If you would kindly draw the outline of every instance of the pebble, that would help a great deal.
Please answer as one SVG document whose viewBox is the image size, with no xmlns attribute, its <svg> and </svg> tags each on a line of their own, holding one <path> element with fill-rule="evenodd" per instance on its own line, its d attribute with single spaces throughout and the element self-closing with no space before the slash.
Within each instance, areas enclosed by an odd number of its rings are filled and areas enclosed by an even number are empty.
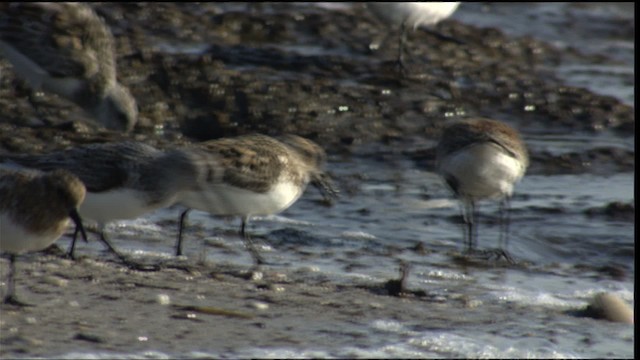
<svg viewBox="0 0 640 360">
<path fill-rule="evenodd" d="M 57 270 L 60 266 L 61 265 L 51 262 L 50 262 L 42 265 L 42 269 L 43 268 L 47 271 L 52 271 Z"/>
<path fill-rule="evenodd" d="M 476 299 L 467 299 L 464 304 L 466 308 L 470 308 L 471 309 L 480 307 L 484 303 L 480 300 Z"/>
<path fill-rule="evenodd" d="M 103 263 L 97 262 L 96 260 L 86 257 L 82 257 L 79 261 L 83 264 L 88 266 L 103 267 L 106 265 Z"/>
<path fill-rule="evenodd" d="M 261 271 L 253 271 L 251 274 L 251 280 L 254 281 L 259 281 L 263 279 L 264 275 L 265 274 Z"/>
<path fill-rule="evenodd" d="M 267 303 L 257 301 L 251 302 L 250 306 L 258 310 L 266 310 L 270 307 L 269 306 Z"/>
<path fill-rule="evenodd" d="M 66 259 L 59 259 L 57 262 L 60 266 L 64 268 L 68 268 L 74 265 L 76 263 L 72 260 Z"/>
<path fill-rule="evenodd" d="M 617 295 L 604 292 L 596 294 L 590 304 L 590 307 L 604 318 L 610 321 L 628 324 L 634 324 L 634 314 L 629 304 L 628 304 Z"/>
<path fill-rule="evenodd" d="M 169 305 L 171 302 L 170 296 L 166 294 L 158 294 L 157 297 L 157 302 L 161 305 Z"/>
<path fill-rule="evenodd" d="M 68 285 L 69 281 L 66 279 L 61 278 L 57 276 L 50 275 L 48 276 L 44 276 L 42 279 L 43 282 L 47 284 L 59 287 L 65 287 Z"/>
</svg>

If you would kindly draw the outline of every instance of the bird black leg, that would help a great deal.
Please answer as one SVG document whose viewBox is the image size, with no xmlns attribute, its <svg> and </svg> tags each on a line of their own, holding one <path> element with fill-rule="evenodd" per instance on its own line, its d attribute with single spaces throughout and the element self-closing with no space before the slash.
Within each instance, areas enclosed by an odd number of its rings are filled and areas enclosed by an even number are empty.
<svg viewBox="0 0 640 360">
<path fill-rule="evenodd" d="M 256 266 L 260 265 L 265 264 L 265 262 L 256 249 L 250 237 L 246 231 L 246 227 L 248 223 L 248 217 L 243 217 L 242 222 L 240 234 L 246 246 L 250 252 L 254 260 Z"/>
<path fill-rule="evenodd" d="M 4 298 L 3 301 L 4 304 L 19 306 L 21 307 L 32 306 L 32 305 L 19 301 L 15 295 L 15 284 L 16 262 L 16 254 L 10 254 L 9 257 L 10 265 L 8 277 L 7 282 L 8 286 L 7 287 L 7 293 Z"/>
<path fill-rule="evenodd" d="M 185 209 L 187 210 L 183 211 L 180 217 L 179 228 L 178 237 L 176 245 L 176 256 L 178 256 L 182 255 L 182 250 L 181 248 L 182 244 L 182 240 L 184 225 L 187 216 L 190 210 L 191 209 Z"/>
</svg>

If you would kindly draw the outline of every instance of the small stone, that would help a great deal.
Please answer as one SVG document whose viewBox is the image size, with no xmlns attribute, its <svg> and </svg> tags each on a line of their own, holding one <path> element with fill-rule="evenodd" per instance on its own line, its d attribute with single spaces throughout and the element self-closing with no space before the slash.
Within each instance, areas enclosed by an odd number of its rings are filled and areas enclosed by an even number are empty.
<svg viewBox="0 0 640 360">
<path fill-rule="evenodd" d="M 94 343 L 102 343 L 105 341 L 96 335 L 84 333 L 77 333 L 74 338 L 76 340 L 80 340 L 89 342 Z"/>
<path fill-rule="evenodd" d="M 469 299 L 470 300 L 466 301 L 465 306 L 467 308 L 476 308 L 482 305 L 484 303 L 480 300 L 474 299 L 473 300 Z"/>
<path fill-rule="evenodd" d="M 617 295 L 603 292 L 596 295 L 589 306 L 604 319 L 615 322 L 630 324 L 634 324 L 634 314 L 631 307 Z"/>
<path fill-rule="evenodd" d="M 75 262 L 71 260 L 67 259 L 59 259 L 58 262 L 59 266 L 64 268 L 68 268 L 72 266 Z"/>
<path fill-rule="evenodd" d="M 158 294 L 157 297 L 157 302 L 161 305 L 169 305 L 171 302 L 170 296 L 166 294 Z"/>
<path fill-rule="evenodd" d="M 255 301 L 250 304 L 253 308 L 254 308 L 258 310 L 266 310 L 270 307 L 269 306 L 267 303 L 256 301 Z"/>
<path fill-rule="evenodd" d="M 65 287 L 67 286 L 69 281 L 66 279 L 61 278 L 56 276 L 50 275 L 51 276 L 46 276 L 42 278 L 42 281 L 47 284 L 60 287 Z"/>
<path fill-rule="evenodd" d="M 251 274 L 251 280 L 254 281 L 259 281 L 263 279 L 264 275 L 265 274 L 261 271 L 253 271 Z"/>
</svg>

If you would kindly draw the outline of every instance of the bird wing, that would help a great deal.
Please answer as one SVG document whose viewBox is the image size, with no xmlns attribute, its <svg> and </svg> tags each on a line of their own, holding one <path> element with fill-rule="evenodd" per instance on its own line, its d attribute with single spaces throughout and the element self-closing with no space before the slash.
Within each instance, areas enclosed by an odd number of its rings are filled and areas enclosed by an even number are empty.
<svg viewBox="0 0 640 360">
<path fill-rule="evenodd" d="M 89 79 L 95 76 L 115 77 L 113 37 L 105 24 L 88 5 L 73 3 L 41 3 L 22 2 L 18 3 L 2 3 L 0 10 L 0 39 L 46 71 L 50 76 L 62 78 L 72 77 Z"/>
<path fill-rule="evenodd" d="M 8 160 L 24 166 L 46 171 L 62 168 L 76 175 L 85 185 L 89 192 L 98 193 L 125 186 L 134 181 L 137 174 L 136 167 L 143 165 L 146 159 L 157 156 L 162 152 L 146 144 L 135 142 L 119 142 L 117 143 L 91 144 L 42 155 L 10 155 L 2 156 L 3 160 Z"/>
<path fill-rule="evenodd" d="M 251 189 L 258 192 L 265 192 L 273 186 L 274 179 L 278 179 L 286 164 L 287 158 L 282 152 L 284 145 L 276 140 L 263 136 L 257 137 L 243 137 L 213 140 L 193 145 L 201 155 L 197 161 L 204 172 L 203 178 L 207 185 L 218 185 L 222 183 L 239 187 Z"/>
</svg>

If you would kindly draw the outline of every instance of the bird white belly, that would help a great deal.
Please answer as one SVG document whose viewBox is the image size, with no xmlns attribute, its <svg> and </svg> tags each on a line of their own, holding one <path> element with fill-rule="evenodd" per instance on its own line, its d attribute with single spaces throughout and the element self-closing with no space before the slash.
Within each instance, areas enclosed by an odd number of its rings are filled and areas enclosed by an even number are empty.
<svg viewBox="0 0 640 360">
<path fill-rule="evenodd" d="M 162 203 L 154 204 L 149 204 L 145 198 L 139 191 L 128 189 L 120 189 L 101 193 L 87 192 L 85 199 L 79 208 L 79 212 L 82 218 L 90 219 L 103 224 L 112 220 L 133 219 L 137 218 L 148 212 L 173 204 L 176 196 L 168 197 Z"/>
<path fill-rule="evenodd" d="M 522 162 L 506 153 L 502 148 L 495 144 L 485 143 L 465 148 L 448 156 L 441 162 L 440 169 L 442 173 L 455 178 L 458 184 L 458 190 L 461 195 L 477 199 L 511 196 L 514 183 L 523 177 L 525 169 Z"/>
<path fill-rule="evenodd" d="M 371 2 L 366 5 L 379 17 L 385 21 L 392 24 L 399 25 L 405 21 L 410 27 L 415 28 L 421 25 L 433 25 L 444 19 L 449 17 L 459 6 L 459 2 Z"/>
<path fill-rule="evenodd" d="M 62 226 L 52 227 L 54 230 L 39 234 L 27 231 L 23 226 L 14 222 L 10 217 L 5 214 L 0 214 L 0 252 L 5 252 L 13 254 L 19 254 L 27 252 L 38 251 L 44 249 L 56 241 L 62 234 L 68 225 L 69 221 L 67 218 Z"/>
<path fill-rule="evenodd" d="M 275 186 L 270 190 L 264 193 L 258 193 L 248 190 L 224 184 L 212 186 L 203 191 L 193 191 L 184 193 L 179 202 L 187 207 L 208 212 L 214 215 L 235 215 L 239 216 L 250 215 L 265 215 L 274 214 L 284 210 L 299 198 L 302 193 L 303 189 L 290 182 L 283 182 Z"/>
<path fill-rule="evenodd" d="M 452 15 L 459 5 L 459 2 L 413 2 L 406 5 L 409 10 L 405 10 L 408 14 L 409 20 L 413 27 L 415 28 L 421 25 L 427 25 L 427 26 L 435 24 Z"/>
</svg>

